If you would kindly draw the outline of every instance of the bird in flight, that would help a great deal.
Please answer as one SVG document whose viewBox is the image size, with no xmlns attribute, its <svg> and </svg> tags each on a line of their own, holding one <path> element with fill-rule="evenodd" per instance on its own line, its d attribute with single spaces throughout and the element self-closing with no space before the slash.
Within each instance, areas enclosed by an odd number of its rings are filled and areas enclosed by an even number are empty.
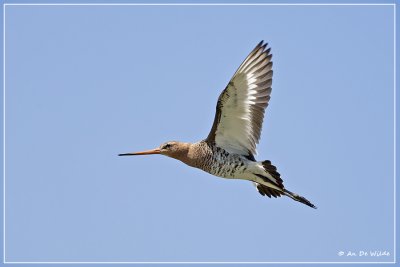
<svg viewBox="0 0 400 267">
<path fill-rule="evenodd" d="M 219 96 L 214 121 L 210 132 L 206 139 L 193 143 L 189 143 L 174 141 L 169 141 L 154 149 L 141 152 L 119 154 L 119 156 L 126 156 L 160 154 L 179 160 L 192 167 L 198 168 L 213 175 L 230 179 L 241 179 L 250 181 L 254 184 L 261 195 L 276 198 L 284 195 L 313 208 L 317 207 L 305 198 L 284 188 L 282 179 L 276 168 L 269 160 L 259 161 L 255 160 L 256 148 L 260 138 L 265 111 L 270 99 L 272 80 L 272 58 L 271 49 L 261 41 L 250 53 L 239 67 L 226 87 Z"/>
</svg>

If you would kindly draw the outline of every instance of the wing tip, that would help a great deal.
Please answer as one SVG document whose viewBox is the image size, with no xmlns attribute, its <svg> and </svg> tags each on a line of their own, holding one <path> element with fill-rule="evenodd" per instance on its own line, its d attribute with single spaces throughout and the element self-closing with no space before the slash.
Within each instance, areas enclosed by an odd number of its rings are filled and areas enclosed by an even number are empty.
<svg viewBox="0 0 400 267">
<path fill-rule="evenodd" d="M 266 42 L 263 40 L 262 40 L 258 43 L 257 47 L 260 47 L 264 45 L 267 46 L 268 44 L 268 42 Z"/>
<path fill-rule="evenodd" d="M 253 52 L 260 51 L 260 49 L 263 53 L 267 52 L 267 54 L 269 53 L 270 49 L 271 48 L 266 49 L 267 45 L 268 47 L 268 42 L 265 42 L 264 44 L 264 40 L 261 40 L 256 46 L 250 54 L 255 53 Z"/>
<path fill-rule="evenodd" d="M 261 54 L 265 54 L 267 57 L 269 61 L 271 61 L 272 55 L 271 51 L 271 47 L 268 47 L 268 42 L 265 42 L 264 44 L 264 40 L 261 40 L 252 51 L 249 55 L 248 57 L 250 57 L 250 56 L 258 53 L 261 52 Z"/>
</svg>

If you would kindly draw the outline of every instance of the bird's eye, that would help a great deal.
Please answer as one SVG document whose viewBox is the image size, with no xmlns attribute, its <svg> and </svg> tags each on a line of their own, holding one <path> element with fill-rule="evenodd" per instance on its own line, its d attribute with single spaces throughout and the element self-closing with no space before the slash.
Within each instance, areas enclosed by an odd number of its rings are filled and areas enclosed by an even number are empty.
<svg viewBox="0 0 400 267">
<path fill-rule="evenodd" d="M 169 144 L 165 144 L 163 147 L 163 149 L 167 149 L 171 147 L 171 144 L 167 143 Z"/>
</svg>

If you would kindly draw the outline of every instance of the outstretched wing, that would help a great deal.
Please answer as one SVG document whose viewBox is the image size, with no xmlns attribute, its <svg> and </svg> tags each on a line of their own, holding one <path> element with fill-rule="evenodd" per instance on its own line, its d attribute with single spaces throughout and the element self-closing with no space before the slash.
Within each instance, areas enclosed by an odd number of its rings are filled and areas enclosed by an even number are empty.
<svg viewBox="0 0 400 267">
<path fill-rule="evenodd" d="M 214 122 L 206 141 L 224 149 L 228 152 L 244 155 L 253 160 L 256 153 L 256 146 L 259 142 L 265 110 L 270 99 L 272 80 L 273 75 L 270 48 L 266 49 L 267 45 L 261 41 L 253 50 L 239 67 L 225 89 L 220 95 L 218 100 Z"/>
</svg>

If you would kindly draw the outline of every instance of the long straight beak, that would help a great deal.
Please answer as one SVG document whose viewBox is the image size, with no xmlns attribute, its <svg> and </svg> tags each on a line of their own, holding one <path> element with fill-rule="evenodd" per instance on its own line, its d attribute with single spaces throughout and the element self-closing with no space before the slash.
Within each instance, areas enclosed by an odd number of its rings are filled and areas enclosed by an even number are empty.
<svg viewBox="0 0 400 267">
<path fill-rule="evenodd" d="M 128 153 L 120 154 L 117 156 L 129 156 L 142 155 L 159 154 L 160 154 L 160 149 L 158 148 L 154 149 L 140 152 Z"/>
</svg>

